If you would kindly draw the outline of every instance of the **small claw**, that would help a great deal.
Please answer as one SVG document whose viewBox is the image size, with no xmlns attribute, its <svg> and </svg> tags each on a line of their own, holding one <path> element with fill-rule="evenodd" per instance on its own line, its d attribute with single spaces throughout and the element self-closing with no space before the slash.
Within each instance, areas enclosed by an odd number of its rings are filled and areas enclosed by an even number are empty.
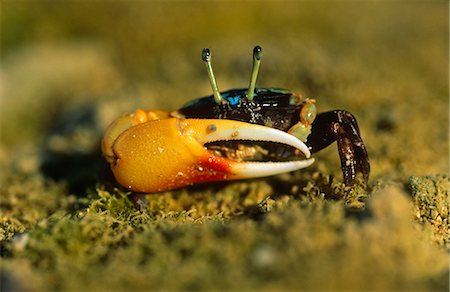
<svg viewBox="0 0 450 292">
<path fill-rule="evenodd" d="M 250 141 L 267 141 L 280 143 L 294 147 L 302 152 L 307 159 L 311 156 L 310 152 L 306 145 L 296 138 L 282 131 L 267 127 L 238 121 L 215 119 L 187 119 L 167 118 L 136 125 L 126 130 L 117 138 L 112 146 L 114 158 L 111 164 L 112 171 L 120 184 L 136 192 L 157 192 L 179 188 L 191 184 L 203 182 L 267 176 L 300 169 L 308 166 L 313 163 L 313 159 L 283 162 L 237 162 L 227 158 L 216 155 L 205 147 L 206 143 L 218 141 L 243 140 Z"/>
</svg>

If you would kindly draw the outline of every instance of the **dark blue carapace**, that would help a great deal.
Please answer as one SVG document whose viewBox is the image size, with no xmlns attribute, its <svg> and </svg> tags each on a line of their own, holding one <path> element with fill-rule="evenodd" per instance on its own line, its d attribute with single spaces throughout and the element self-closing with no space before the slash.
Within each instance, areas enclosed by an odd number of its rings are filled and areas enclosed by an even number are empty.
<svg viewBox="0 0 450 292">
<path fill-rule="evenodd" d="M 201 98 L 191 101 L 178 110 L 178 113 L 187 118 L 229 119 L 253 123 L 268 126 L 286 131 L 293 125 L 299 121 L 300 104 L 303 102 L 300 97 L 288 90 L 275 88 L 259 88 L 255 89 L 254 98 L 251 102 L 246 98 L 247 88 L 229 90 L 221 93 L 224 102 L 216 103 L 213 95 Z"/>
<path fill-rule="evenodd" d="M 285 89 L 273 88 L 255 88 L 254 99 L 260 101 L 273 99 L 274 97 L 285 96 L 289 97 L 292 95 L 291 91 Z M 221 95 L 226 102 L 231 106 L 238 106 L 241 102 L 248 103 L 246 95 L 248 90 L 245 88 L 241 88 L 239 89 L 232 89 L 221 93 Z M 183 106 L 183 108 L 194 107 L 204 105 L 210 105 L 216 103 L 213 95 L 204 97 L 190 101 Z"/>
</svg>

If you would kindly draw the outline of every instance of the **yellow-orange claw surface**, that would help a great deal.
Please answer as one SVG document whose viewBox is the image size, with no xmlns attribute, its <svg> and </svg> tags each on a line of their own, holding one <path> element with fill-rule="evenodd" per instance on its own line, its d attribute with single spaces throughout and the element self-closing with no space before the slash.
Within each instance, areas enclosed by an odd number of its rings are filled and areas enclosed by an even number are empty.
<svg viewBox="0 0 450 292">
<path fill-rule="evenodd" d="M 136 192 L 159 192 L 178 188 L 199 182 L 226 180 L 229 173 L 230 161 L 210 154 L 194 136 L 196 131 L 191 131 L 190 127 L 186 121 L 174 118 L 170 118 L 140 124 L 126 130 L 118 137 L 113 146 L 115 161 L 111 164 L 111 168 L 118 182 L 129 189 Z"/>
</svg>

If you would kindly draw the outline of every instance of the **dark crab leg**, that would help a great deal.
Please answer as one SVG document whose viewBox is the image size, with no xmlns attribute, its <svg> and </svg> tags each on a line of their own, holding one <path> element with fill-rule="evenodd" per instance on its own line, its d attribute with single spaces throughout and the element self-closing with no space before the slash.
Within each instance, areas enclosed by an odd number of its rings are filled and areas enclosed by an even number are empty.
<svg viewBox="0 0 450 292">
<path fill-rule="evenodd" d="M 317 152 L 326 147 L 335 141 L 337 141 L 342 170 L 345 184 L 350 186 L 355 183 L 357 173 L 361 173 L 365 183 L 367 186 L 370 170 L 370 164 L 366 148 L 360 134 L 356 120 L 350 112 L 343 110 L 335 110 L 318 114 L 312 125 L 312 131 L 308 138 L 306 143 L 313 153 Z"/>
</svg>

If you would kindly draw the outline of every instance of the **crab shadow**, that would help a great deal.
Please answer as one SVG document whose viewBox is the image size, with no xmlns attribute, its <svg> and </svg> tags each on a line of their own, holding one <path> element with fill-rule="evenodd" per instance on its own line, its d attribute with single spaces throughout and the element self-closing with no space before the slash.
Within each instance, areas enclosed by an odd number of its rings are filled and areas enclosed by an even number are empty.
<svg viewBox="0 0 450 292">
<path fill-rule="evenodd" d="M 103 158 L 101 153 L 100 146 L 102 131 L 100 125 L 96 106 L 89 104 L 71 106 L 60 111 L 55 115 L 52 125 L 42 143 L 40 157 L 40 172 L 52 180 L 66 184 L 70 193 L 79 196 L 85 196 L 87 189 L 94 188 L 100 181 L 112 181 L 112 175 L 106 162 Z"/>
</svg>

